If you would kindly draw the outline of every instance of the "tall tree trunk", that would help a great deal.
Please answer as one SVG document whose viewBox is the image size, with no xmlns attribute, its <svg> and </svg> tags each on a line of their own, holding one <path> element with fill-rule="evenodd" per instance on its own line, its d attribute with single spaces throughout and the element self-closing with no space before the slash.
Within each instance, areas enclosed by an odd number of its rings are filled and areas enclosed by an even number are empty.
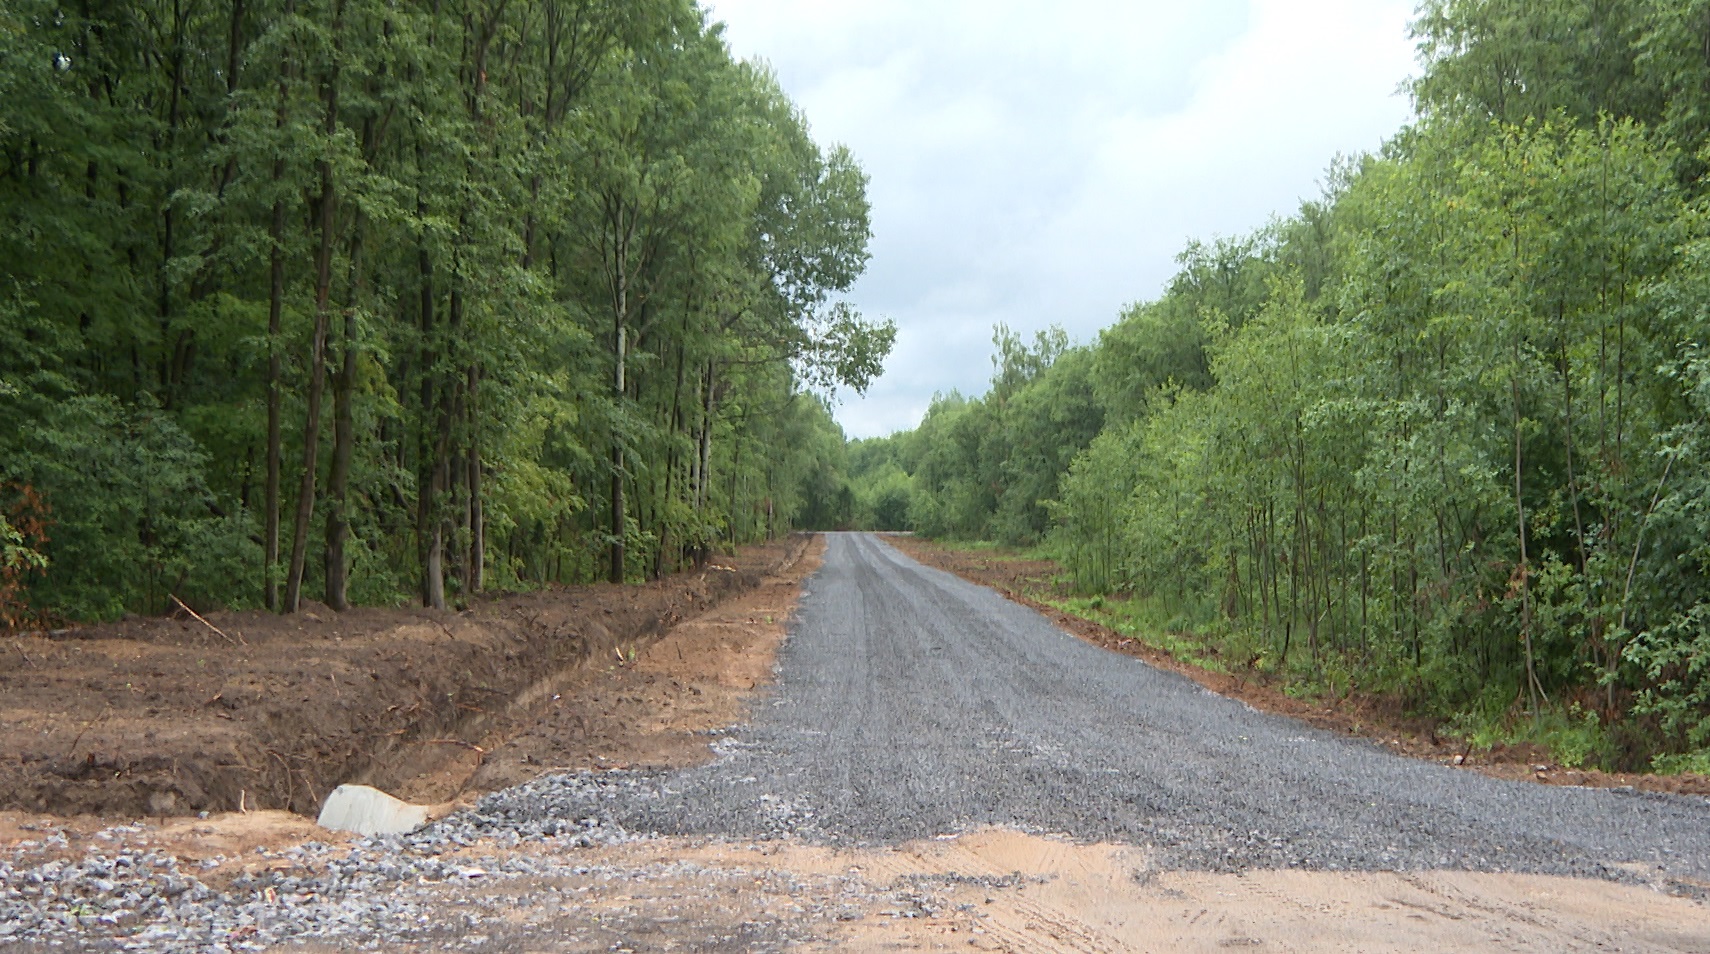
<svg viewBox="0 0 1710 954">
<path fill-rule="evenodd" d="M 1541 687 L 1536 673 L 1532 626 L 1532 608 L 1530 598 L 1528 545 L 1525 509 L 1523 499 L 1523 460 L 1522 421 L 1518 383 L 1520 352 L 1516 344 L 1513 356 L 1515 366 L 1511 376 L 1511 396 L 1513 404 L 1514 462 L 1514 498 L 1516 506 L 1519 555 L 1519 565 L 1516 571 L 1521 601 L 1521 637 L 1523 646 L 1526 686 L 1529 702 L 1529 710 L 1534 721 L 1538 718 Z"/>
<path fill-rule="evenodd" d="M 608 578 L 612 584 L 624 583 L 626 554 L 625 543 L 624 456 L 622 434 L 614 427 L 610 451 L 611 464 L 610 507 L 611 544 Z M 626 392 L 625 369 L 628 330 L 622 316 L 627 314 L 627 289 L 620 283 L 618 291 L 619 310 L 614 329 L 614 369 L 613 386 L 614 402 L 621 406 Z"/>
<path fill-rule="evenodd" d="M 676 449 L 676 436 L 683 431 L 682 395 L 685 378 L 686 344 L 679 339 L 676 370 L 671 407 L 667 425 L 667 432 L 672 438 L 668 444 L 664 477 L 663 503 L 659 540 L 653 568 L 653 579 L 660 579 L 664 574 L 667 561 L 667 553 L 679 543 L 672 538 L 670 524 L 671 502 L 676 491 L 675 482 L 676 471 L 680 465 Z M 671 559 L 674 565 L 678 558 L 674 555 Z"/>
<path fill-rule="evenodd" d="M 709 361 L 707 368 L 702 410 L 702 419 L 697 451 L 698 467 L 695 508 L 698 514 L 709 505 L 711 480 L 710 461 L 712 446 L 712 431 L 717 405 L 715 366 Z"/>
<path fill-rule="evenodd" d="M 431 443 L 426 519 L 425 604 L 441 611 L 447 608 L 445 591 L 447 534 L 452 515 L 446 504 L 464 478 L 460 468 L 454 473 L 453 462 L 462 458 L 454 452 L 454 431 L 459 426 L 462 413 L 463 388 L 461 382 L 453 381 L 440 389 L 435 439 Z M 458 295 L 452 293 L 447 323 L 447 338 L 455 340 L 458 322 Z"/>
<path fill-rule="evenodd" d="M 738 483 L 741 473 L 741 464 L 743 445 L 742 434 L 740 426 L 732 440 L 733 448 L 733 460 L 730 479 L 729 514 L 729 541 L 733 546 L 740 542 L 742 531 L 738 529 L 736 518 L 739 512 L 738 494 L 740 489 Z M 748 521 L 744 520 L 745 529 Z M 745 519 L 749 515 L 744 514 Z"/>
<path fill-rule="evenodd" d="M 318 163 L 321 191 L 316 203 L 320 232 L 316 260 L 315 320 L 310 353 L 310 377 L 304 433 L 303 466 L 296 511 L 291 559 L 287 580 L 286 611 L 295 613 L 300 605 L 310 523 L 313 517 L 318 473 L 318 450 L 326 374 L 326 347 L 328 335 L 333 240 L 336 223 L 336 195 L 331 162 L 323 159 Z M 335 41 L 334 59 L 325 78 L 326 115 L 323 133 L 330 142 L 337 130 L 339 68 L 336 59 L 340 49 Z M 333 36 L 339 36 L 342 24 L 342 3 L 333 11 Z"/>
<path fill-rule="evenodd" d="M 231 0 L 231 12 L 229 22 L 228 51 L 226 69 L 227 93 L 229 97 L 235 94 L 239 84 L 243 35 L 242 27 L 244 15 L 244 0 Z M 224 177 L 229 180 L 230 173 Z"/>
<path fill-rule="evenodd" d="M 445 558 L 447 576 L 467 584 L 466 567 L 467 550 L 455 549 L 458 540 L 467 541 L 469 506 L 464 458 L 461 448 L 466 424 L 464 408 L 465 382 L 461 375 L 453 375 L 445 390 L 439 441 L 436 446 L 435 466 L 446 474 L 443 486 L 448 506 L 442 510 L 442 518 L 447 525 L 446 541 L 454 546 Z M 464 338 L 462 331 L 465 312 L 465 298 L 462 290 L 463 264 L 461 248 L 453 250 L 453 262 L 446 322 L 448 363 L 458 362 Z M 460 236 L 465 223 L 460 222 L 459 231 Z"/>
<path fill-rule="evenodd" d="M 173 322 L 172 269 L 177 256 L 175 207 L 172 200 L 176 189 L 176 142 L 182 119 L 182 99 L 186 50 L 186 13 L 180 0 L 174 0 L 172 13 L 173 31 L 170 44 L 169 105 L 164 147 L 157 141 L 157 153 L 161 155 L 166 189 L 165 201 L 161 203 L 161 257 L 158 275 L 158 318 L 161 344 L 172 342 L 170 352 L 162 355 L 158 376 L 162 390 L 163 406 L 172 410 L 177 404 L 181 358 L 185 343 L 182 333 L 174 338 L 171 327 Z"/>
<path fill-rule="evenodd" d="M 322 236 L 317 254 L 315 320 L 310 351 L 310 376 L 304 434 L 301 477 L 295 516 L 292 549 L 287 579 L 285 611 L 293 613 L 299 609 L 310 525 L 314 511 L 318 473 L 318 454 L 326 372 L 326 349 L 329 326 L 329 305 L 332 231 L 335 199 L 330 165 L 322 163 L 320 196 L 317 201 Z"/>
<path fill-rule="evenodd" d="M 1559 353 L 1564 399 L 1564 444 L 1566 477 L 1574 521 L 1574 530 L 1578 570 L 1582 577 L 1588 572 L 1589 563 L 1575 462 L 1574 412 L 1572 378 L 1572 360 L 1568 352 L 1567 333 L 1564 314 L 1565 307 L 1558 301 L 1558 327 Z"/>
<path fill-rule="evenodd" d="M 701 503 L 700 487 L 702 482 L 700 449 L 702 429 L 704 425 L 704 407 L 705 383 L 703 375 L 697 375 L 694 398 L 695 412 L 695 422 L 691 431 L 692 446 L 689 458 L 689 464 L 687 497 L 689 506 L 698 516 Z"/>
<path fill-rule="evenodd" d="M 485 582 L 484 565 L 486 540 L 485 533 L 485 514 L 482 496 L 482 459 L 478 447 L 472 445 L 468 452 L 468 476 L 470 499 L 470 531 L 469 556 L 466 568 L 466 589 L 470 594 L 482 592 Z"/>
<path fill-rule="evenodd" d="M 468 495 L 467 521 L 469 530 L 469 544 L 465 567 L 464 587 L 467 594 L 479 593 L 484 588 L 485 520 L 484 503 L 482 498 L 483 468 L 479 440 L 479 385 L 481 377 L 479 367 L 472 364 L 467 371 L 467 411 L 468 445 L 465 464 Z"/>
<path fill-rule="evenodd" d="M 341 364 L 334 378 L 334 441 L 329 479 L 325 553 L 325 596 L 327 605 L 338 612 L 348 609 L 348 583 L 345 545 L 348 535 L 348 483 L 354 447 L 353 390 L 358 348 L 355 310 L 361 299 L 364 220 L 359 211 L 354 222 L 350 247 L 350 300 L 345 307 L 340 346 Z"/>
<path fill-rule="evenodd" d="M 439 436 L 432 424 L 437 418 L 438 372 L 439 355 L 434 345 L 436 300 L 431 254 L 424 238 L 417 252 L 419 288 L 420 381 L 419 396 L 419 458 L 417 464 L 417 527 L 418 557 L 422 572 L 420 593 L 424 605 L 438 610 L 446 607 L 443 568 L 443 532 L 440 526 L 440 507 L 446 477 L 437 465 Z M 417 177 L 423 177 L 427 166 L 425 150 L 418 130 L 415 147 Z M 418 182 L 416 209 L 418 218 L 425 220 L 429 212 L 425 192 Z"/>
<path fill-rule="evenodd" d="M 282 410 L 280 345 L 285 277 L 285 234 L 287 223 L 287 210 L 282 191 L 286 166 L 282 141 L 276 145 L 280 152 L 273 164 L 272 183 L 277 195 L 272 208 L 271 228 L 267 396 L 267 414 L 264 540 L 265 557 L 264 580 L 265 604 L 274 613 L 280 610 L 279 585 L 282 442 Z M 288 119 L 290 64 L 288 60 L 281 65 L 275 133 L 282 138 Z M 294 14 L 294 3 L 287 3 L 286 16 Z"/>
<path fill-rule="evenodd" d="M 431 608 L 444 611 L 447 607 L 444 580 L 444 520 L 436 518 L 431 521 L 428 532 L 426 561 L 424 567 L 424 603 Z M 436 495 L 441 492 L 445 480 L 442 466 L 435 466 L 432 493 Z"/>
<path fill-rule="evenodd" d="M 436 433 L 430 442 L 427 458 L 429 473 L 421 509 L 425 544 L 424 567 L 424 604 L 442 611 L 447 608 L 445 585 L 446 575 L 446 534 L 448 519 L 445 502 L 451 496 L 453 477 L 451 470 L 452 430 L 457 419 L 458 387 L 452 385 L 440 389 L 438 404 Z"/>
<path fill-rule="evenodd" d="M 478 391 L 481 373 L 478 359 L 471 356 L 462 385 L 464 399 L 453 418 L 466 428 L 464 453 L 457 453 L 454 444 L 447 446 L 446 468 L 455 468 L 454 480 L 463 485 L 465 495 L 460 517 L 467 534 L 467 549 L 460 554 L 464 595 L 479 592 L 484 583 L 485 540 L 480 447 L 478 439 L 479 425 Z M 470 74 L 473 86 L 467 102 L 472 126 L 478 130 L 487 126 L 482 107 L 488 80 L 487 55 L 510 0 L 497 0 L 488 10 L 476 31 Z M 463 297 L 465 279 L 460 251 L 452 292 L 451 324 L 454 337 L 458 335 L 464 314 Z M 460 214 L 458 240 L 460 248 L 467 236 L 470 208 L 466 205 Z M 476 178 L 472 156 L 466 160 L 466 175 L 472 182 Z M 496 166 L 502 158 L 494 152 L 493 161 Z M 524 249 L 525 268 L 530 254 Z M 466 31 L 474 22 L 466 19 Z"/>
<path fill-rule="evenodd" d="M 271 234 L 269 323 L 267 393 L 266 469 L 264 497 L 265 601 L 268 609 L 276 612 L 280 609 L 279 598 L 280 517 L 281 499 L 282 431 L 281 361 L 279 352 L 284 288 L 284 256 L 283 247 L 286 213 L 284 200 L 277 200 L 274 205 Z M 280 160 L 275 163 L 275 182 L 282 178 L 284 162 Z"/>
</svg>

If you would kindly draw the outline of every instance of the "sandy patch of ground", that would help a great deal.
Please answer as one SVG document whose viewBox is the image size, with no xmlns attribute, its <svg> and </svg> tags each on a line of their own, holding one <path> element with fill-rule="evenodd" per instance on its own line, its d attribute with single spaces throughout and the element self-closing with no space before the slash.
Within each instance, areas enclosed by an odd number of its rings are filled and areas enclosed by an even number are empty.
<svg viewBox="0 0 1710 954">
<path fill-rule="evenodd" d="M 1151 871 L 1143 851 L 1108 845 L 1083 846 L 995 829 L 951 840 L 912 845 L 860 859 L 870 879 L 932 888 L 943 912 L 937 919 L 898 919 L 853 931 L 851 941 L 875 951 L 905 937 L 919 950 L 947 944 L 978 950 L 1025 952 L 1210 951 L 1251 948 L 1280 951 L 1357 951 L 1492 950 L 1556 952 L 1569 950 L 1710 951 L 1710 911 L 1700 904 L 1647 889 L 1574 879 L 1444 872 L 1354 874 L 1292 871 L 1256 871 L 1236 875 Z"/>
<path fill-rule="evenodd" d="M 245 813 L 224 813 L 204 819 L 178 818 L 116 826 L 109 820 L 87 815 L 69 819 L 11 811 L 0 812 L 0 850 L 13 852 L 28 844 L 24 852 L 31 862 L 79 858 L 90 852 L 110 852 L 122 846 L 130 850 L 156 850 L 188 862 L 217 861 L 215 867 L 242 866 L 245 857 L 260 849 L 275 851 L 309 841 L 335 844 L 351 840 L 351 836 L 324 830 L 305 817 L 281 810 L 258 810 Z M 42 844 L 54 836 L 58 836 L 50 846 Z"/>
<path fill-rule="evenodd" d="M 733 843 L 668 839 L 577 854 L 578 874 L 564 878 L 499 881 L 448 890 L 443 912 L 446 938 L 386 948 L 399 951 L 475 950 L 557 952 L 630 951 L 976 951 L 1042 954 L 1256 950 L 1299 952 L 1515 951 L 1692 952 L 1710 951 L 1710 909 L 1699 903 L 1641 887 L 1560 878 L 1451 872 L 1351 873 L 1256 871 L 1236 875 L 1154 871 L 1144 850 L 1112 845 L 1081 845 L 1001 828 L 885 849 L 842 850 L 778 843 Z"/>
</svg>

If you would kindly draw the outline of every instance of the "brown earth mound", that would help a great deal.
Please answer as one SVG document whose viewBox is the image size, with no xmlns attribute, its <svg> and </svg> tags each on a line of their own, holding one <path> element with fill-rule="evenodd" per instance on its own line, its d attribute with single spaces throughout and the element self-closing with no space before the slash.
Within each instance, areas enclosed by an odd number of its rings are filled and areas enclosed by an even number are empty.
<svg viewBox="0 0 1710 954">
<path fill-rule="evenodd" d="M 360 609 L 340 614 L 312 605 L 288 618 L 257 612 L 130 620 L 43 636 L 0 637 L 0 808 L 67 815 L 165 816 L 271 807 L 312 814 L 332 787 L 350 781 L 396 790 L 421 789 L 418 779 L 448 774 L 468 783 L 471 771 L 447 771 L 458 761 L 484 757 L 482 743 L 522 708 L 549 702 L 552 682 L 594 660 L 631 664 L 658 635 L 800 558 L 810 539 L 799 536 L 720 560 L 706 569 L 639 586 L 564 587 L 480 600 L 466 612 Z"/>
</svg>

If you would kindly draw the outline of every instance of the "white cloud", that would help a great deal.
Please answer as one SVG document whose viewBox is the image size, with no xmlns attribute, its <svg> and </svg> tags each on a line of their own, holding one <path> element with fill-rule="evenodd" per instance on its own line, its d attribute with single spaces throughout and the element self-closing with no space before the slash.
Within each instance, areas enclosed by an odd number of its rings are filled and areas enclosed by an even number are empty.
<svg viewBox="0 0 1710 954">
<path fill-rule="evenodd" d="M 837 412 L 850 436 L 877 435 L 916 424 L 935 391 L 981 392 L 989 375 L 990 327 L 1001 321 L 1025 333 L 1055 322 L 1088 341 L 1128 302 L 1158 295 L 1187 239 L 1248 232 L 1310 197 L 1334 155 L 1374 149 L 1407 119 L 1408 103 L 1396 90 L 1413 67 L 1409 0 L 1214 0 L 1196 3 L 1080 0 L 1068 3 L 866 0 L 719 0 L 711 5 L 737 54 L 769 60 L 823 142 L 846 142 L 870 174 L 875 236 L 872 265 L 851 296 L 867 313 L 895 318 L 902 332 L 885 374 L 865 399 L 848 399 Z"/>
</svg>

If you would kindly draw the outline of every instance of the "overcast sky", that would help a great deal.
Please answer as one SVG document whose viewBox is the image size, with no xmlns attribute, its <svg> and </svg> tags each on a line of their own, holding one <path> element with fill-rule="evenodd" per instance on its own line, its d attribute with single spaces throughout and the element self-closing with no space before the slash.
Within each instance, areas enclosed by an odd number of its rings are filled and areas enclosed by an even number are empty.
<svg viewBox="0 0 1710 954">
<path fill-rule="evenodd" d="M 1407 32 L 1413 0 L 1067 0 L 1052 3 L 958 0 L 710 0 L 737 56 L 768 60 L 822 143 L 848 144 L 871 178 L 872 262 L 849 298 L 869 316 L 892 318 L 900 331 L 885 374 L 863 398 L 843 393 L 836 415 L 850 437 L 877 436 L 916 425 L 937 391 L 983 392 L 989 377 L 992 327 L 1000 321 L 1025 334 L 1056 322 L 1078 342 L 1090 342 L 1128 303 L 1158 297 L 1188 239 L 1246 234 L 1315 195 L 1333 156 L 1374 150 L 1409 118 L 1410 106 L 1399 86 L 1416 68 Z"/>
</svg>

